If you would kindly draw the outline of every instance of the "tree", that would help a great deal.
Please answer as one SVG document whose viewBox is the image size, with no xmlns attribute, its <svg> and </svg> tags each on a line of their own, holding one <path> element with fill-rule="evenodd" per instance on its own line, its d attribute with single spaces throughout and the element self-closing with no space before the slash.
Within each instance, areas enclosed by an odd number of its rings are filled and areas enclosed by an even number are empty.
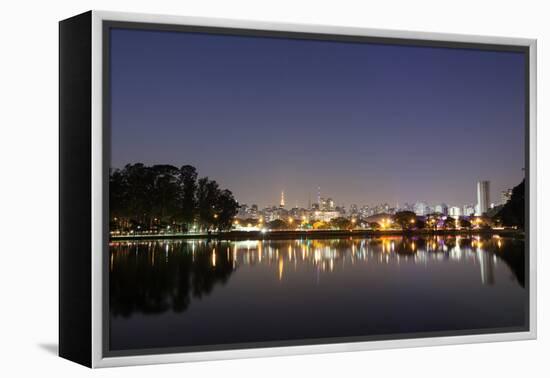
<svg viewBox="0 0 550 378">
<path fill-rule="evenodd" d="M 215 208 L 219 193 L 219 187 L 216 181 L 209 180 L 208 177 L 203 177 L 198 180 L 197 194 L 198 216 L 198 221 L 202 228 L 209 230 L 214 226 L 215 219 L 218 215 Z"/>
<path fill-rule="evenodd" d="M 179 183 L 181 188 L 180 217 L 180 221 L 184 224 L 186 229 L 189 229 L 191 224 L 194 222 L 197 210 L 197 202 L 196 198 L 197 184 L 197 172 L 194 166 L 184 165 L 179 169 Z"/>
<path fill-rule="evenodd" d="M 439 213 L 435 212 L 437 213 L 432 213 L 427 215 L 426 217 L 427 227 L 431 229 L 436 230 L 442 219 L 443 218 L 443 214 Z"/>
<path fill-rule="evenodd" d="M 109 188 L 110 221 L 112 229 L 128 229 L 155 230 L 173 225 L 186 231 L 196 219 L 202 227 L 208 230 L 215 228 L 222 230 L 229 228 L 239 206 L 230 191 L 226 189 L 221 190 L 216 182 L 205 177 L 200 179 L 197 184 L 197 171 L 193 166 L 185 165 L 179 169 L 170 165 L 156 165 L 149 167 L 139 163 L 126 165 L 123 169 L 114 169 L 110 171 Z"/>
<path fill-rule="evenodd" d="M 472 228 L 472 223 L 468 220 L 463 218 L 459 220 L 459 224 L 461 228 L 465 228 L 469 230 Z"/>
<path fill-rule="evenodd" d="M 152 217 L 153 193 L 154 179 L 151 169 L 140 163 L 129 164 L 124 167 L 123 172 L 126 184 L 125 202 L 127 206 L 126 211 L 128 217 L 140 224 L 149 225 Z"/>
<path fill-rule="evenodd" d="M 496 215 L 494 218 L 500 221 L 503 225 L 508 226 L 515 226 L 524 229 L 525 227 L 525 178 L 521 183 L 512 189 L 512 194 L 510 199 Z"/>
<path fill-rule="evenodd" d="M 451 218 L 452 217 L 448 217 L 444 220 L 443 224 L 444 228 L 448 230 L 454 230 L 456 227 L 456 223 L 455 219 Z"/>
<path fill-rule="evenodd" d="M 348 229 L 352 226 L 352 222 L 349 220 L 343 217 L 339 217 L 331 219 L 330 224 L 333 227 L 342 230 Z"/>
<path fill-rule="evenodd" d="M 152 211 L 152 216 L 156 219 L 169 223 L 175 220 L 180 206 L 180 200 L 179 171 L 176 167 L 169 165 L 155 165 L 150 168 L 152 179 L 152 189 L 151 193 Z"/>
<path fill-rule="evenodd" d="M 216 197 L 216 201 L 214 207 L 215 214 L 214 215 L 214 225 L 220 230 L 225 230 L 230 229 L 233 220 L 238 211 L 239 206 L 238 202 L 234 199 L 232 193 L 226 189 L 219 192 Z"/>
<path fill-rule="evenodd" d="M 329 224 L 323 221 L 317 221 L 313 223 L 313 229 L 317 230 L 321 230 L 328 229 L 330 228 Z"/>
<path fill-rule="evenodd" d="M 273 230 L 278 230 L 287 229 L 288 227 L 287 223 L 282 220 L 278 219 L 275 219 L 267 224 L 268 229 Z"/>
<path fill-rule="evenodd" d="M 300 228 L 303 229 L 311 229 L 313 228 L 313 224 L 310 222 L 304 222 L 300 224 Z"/>
<path fill-rule="evenodd" d="M 381 229 L 381 225 L 377 222 L 369 222 L 368 225 L 372 230 L 379 230 Z"/>
<path fill-rule="evenodd" d="M 498 205 L 491 208 L 490 208 L 483 214 L 486 216 L 490 218 L 496 218 L 497 214 L 501 211 L 504 206 L 505 205 Z"/>
<path fill-rule="evenodd" d="M 402 229 L 403 230 L 408 230 L 413 229 L 416 223 L 416 215 L 414 212 L 410 211 L 401 211 L 399 212 L 398 212 L 393 216 L 394 222 L 398 224 Z"/>
<path fill-rule="evenodd" d="M 421 219 L 417 219 L 415 223 L 415 229 L 418 230 L 422 230 L 426 228 L 426 223 L 425 221 Z"/>
<path fill-rule="evenodd" d="M 127 216 L 127 208 L 128 204 L 126 203 L 127 195 L 127 187 L 125 177 L 123 171 L 117 169 L 111 170 L 109 180 L 109 208 L 111 221 L 115 218 L 122 218 Z"/>
</svg>

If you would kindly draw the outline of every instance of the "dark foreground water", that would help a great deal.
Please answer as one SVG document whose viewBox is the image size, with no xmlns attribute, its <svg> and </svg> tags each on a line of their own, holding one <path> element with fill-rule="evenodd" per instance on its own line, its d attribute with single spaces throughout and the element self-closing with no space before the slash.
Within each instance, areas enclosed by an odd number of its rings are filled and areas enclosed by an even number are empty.
<svg viewBox="0 0 550 378">
<path fill-rule="evenodd" d="M 366 337 L 436 335 L 441 331 L 487 332 L 494 328 L 513 330 L 526 324 L 527 291 L 525 287 L 524 242 L 518 239 L 493 237 L 440 237 L 427 238 L 388 237 L 359 239 L 315 240 L 219 241 L 160 241 L 129 243 L 112 243 L 110 249 L 110 350 L 200 346 L 281 341 L 290 343 L 305 339 L 362 336 Z"/>
</svg>

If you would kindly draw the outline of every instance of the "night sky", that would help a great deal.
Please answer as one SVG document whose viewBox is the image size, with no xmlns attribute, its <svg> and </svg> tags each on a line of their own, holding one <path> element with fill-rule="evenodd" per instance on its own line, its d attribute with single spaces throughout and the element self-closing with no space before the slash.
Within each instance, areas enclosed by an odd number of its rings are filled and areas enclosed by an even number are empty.
<svg viewBox="0 0 550 378">
<path fill-rule="evenodd" d="M 112 167 L 120 168 L 129 163 L 194 165 L 201 176 L 208 176 L 232 191 L 239 202 L 264 206 L 278 204 L 281 190 L 285 191 L 288 206 L 307 206 L 309 196 L 315 203 L 317 187 L 321 185 L 321 196 L 333 198 L 337 204 L 368 204 L 424 201 L 459 205 L 476 202 L 476 180 L 491 180 L 491 202 L 500 202 L 500 191 L 517 185 L 523 177 L 524 157 L 524 57 L 521 53 L 354 43 L 115 29 L 111 31 Z"/>
</svg>

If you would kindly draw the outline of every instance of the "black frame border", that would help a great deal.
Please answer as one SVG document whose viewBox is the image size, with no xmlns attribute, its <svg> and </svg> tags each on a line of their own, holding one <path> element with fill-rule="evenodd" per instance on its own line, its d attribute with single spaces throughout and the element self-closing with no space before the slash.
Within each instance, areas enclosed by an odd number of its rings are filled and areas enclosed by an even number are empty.
<svg viewBox="0 0 550 378">
<path fill-rule="evenodd" d="M 91 229 L 92 225 L 92 161 L 91 157 L 92 107 L 92 12 L 88 11 L 59 22 L 59 253 L 59 319 L 58 328 L 59 356 L 88 367 L 92 367 L 92 271 L 91 267 L 92 249 Z"/>
</svg>

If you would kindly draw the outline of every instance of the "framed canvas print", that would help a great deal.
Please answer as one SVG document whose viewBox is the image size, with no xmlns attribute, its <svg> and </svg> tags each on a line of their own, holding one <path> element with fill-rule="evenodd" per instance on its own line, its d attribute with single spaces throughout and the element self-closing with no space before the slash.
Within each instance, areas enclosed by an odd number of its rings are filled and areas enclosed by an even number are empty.
<svg viewBox="0 0 550 378">
<path fill-rule="evenodd" d="M 110 366 L 525 339 L 536 338 L 536 41 L 527 39 L 458 35 L 91 11 L 60 22 L 60 268 L 59 355 L 89 367 Z"/>
</svg>

